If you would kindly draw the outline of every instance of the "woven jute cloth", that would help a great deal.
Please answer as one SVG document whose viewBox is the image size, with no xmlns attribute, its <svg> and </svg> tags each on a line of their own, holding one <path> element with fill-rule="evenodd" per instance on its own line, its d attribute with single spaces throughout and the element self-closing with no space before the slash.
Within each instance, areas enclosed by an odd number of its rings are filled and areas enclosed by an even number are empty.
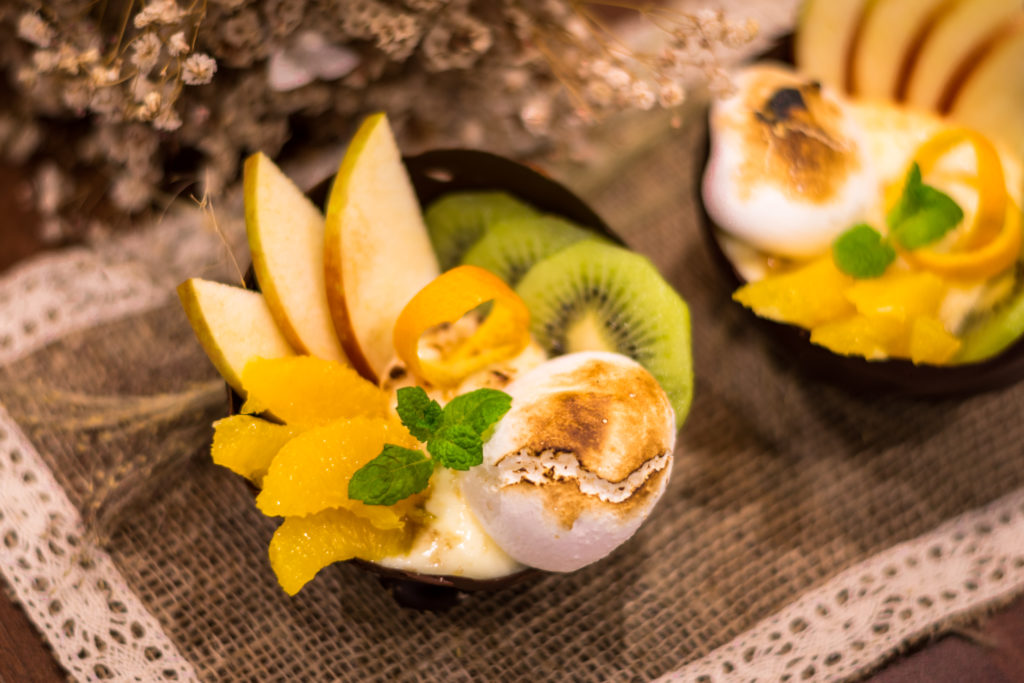
<svg viewBox="0 0 1024 683">
<path fill-rule="evenodd" d="M 666 132 L 584 190 L 594 206 L 633 248 L 649 256 L 691 305 L 696 381 L 693 409 L 680 435 L 672 480 L 656 511 L 634 538 L 601 562 L 569 575 L 546 575 L 498 592 L 471 594 L 446 613 L 401 609 L 373 575 L 347 564 L 329 567 L 292 599 L 282 593 L 269 566 L 266 549 L 277 522 L 258 513 L 246 482 L 209 462 L 210 422 L 227 411 L 222 389 L 175 299 L 75 331 L 0 367 L 1 405 L 47 466 L 78 512 L 111 532 L 101 541 L 120 575 L 197 676 L 206 680 L 648 680 L 700 659 L 872 556 L 939 528 L 944 522 L 1004 498 L 1024 487 L 1024 385 L 970 398 L 930 400 L 854 395 L 801 374 L 767 346 L 722 283 L 697 230 L 694 175 L 701 134 L 699 125 Z M 844 666 L 859 647 L 852 642 L 794 664 L 794 678 L 830 679 L 859 673 Z M 781 627 L 776 652 L 808 626 L 810 616 Z M 878 630 L 901 618 L 893 611 L 869 615 Z M 843 610 L 842 594 L 820 609 L 820 617 Z M 1015 535 L 1011 558 L 1024 555 L 1024 542 Z M 188 402 L 166 405 L 163 397 L 188 394 Z M 117 499 L 125 481 L 132 485 L 125 502 Z M 712 677 L 729 679 L 731 663 Z M 759 652 L 736 653 L 749 663 Z M 899 608 L 925 610 L 924 601 Z M 82 644 L 90 657 L 98 645 Z"/>
</svg>

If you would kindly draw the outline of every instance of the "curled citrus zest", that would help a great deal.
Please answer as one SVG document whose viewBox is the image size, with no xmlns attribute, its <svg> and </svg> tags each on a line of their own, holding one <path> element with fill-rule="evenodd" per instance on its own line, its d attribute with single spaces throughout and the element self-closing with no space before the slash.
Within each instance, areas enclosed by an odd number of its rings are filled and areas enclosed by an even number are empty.
<svg viewBox="0 0 1024 683">
<path fill-rule="evenodd" d="M 997 151 L 990 141 L 978 132 L 964 128 L 954 128 L 938 133 L 920 146 L 914 157 L 924 175 L 936 167 L 943 157 L 955 148 L 964 143 L 970 144 L 974 151 L 976 159 L 976 168 L 973 179 L 970 183 L 978 192 L 977 208 L 954 247 L 954 251 L 968 252 L 988 244 L 999 236 L 1003 229 L 1009 201 L 1003 167 Z M 994 275 L 997 271 L 978 274 L 982 277 Z M 947 274 L 958 275 L 947 270 Z"/>
<path fill-rule="evenodd" d="M 413 375 L 435 386 L 455 386 L 467 376 L 489 364 L 515 356 L 525 348 L 529 341 L 529 311 L 519 296 L 494 274 L 474 266 L 459 266 L 442 274 L 414 296 L 399 315 L 394 328 L 394 343 L 397 354 Z M 422 358 L 418 343 L 425 332 L 444 323 L 453 323 L 478 306 L 489 301 L 493 303 L 489 314 L 471 335 L 439 359 Z"/>
<path fill-rule="evenodd" d="M 1007 207 L 1004 218 L 1001 222 L 1001 228 L 994 238 L 977 248 L 966 251 L 938 252 L 927 248 L 905 252 L 904 257 L 914 265 L 951 278 L 980 279 L 991 277 L 1010 267 L 1020 256 L 1022 241 L 1020 209 L 1010 201 Z"/>
</svg>

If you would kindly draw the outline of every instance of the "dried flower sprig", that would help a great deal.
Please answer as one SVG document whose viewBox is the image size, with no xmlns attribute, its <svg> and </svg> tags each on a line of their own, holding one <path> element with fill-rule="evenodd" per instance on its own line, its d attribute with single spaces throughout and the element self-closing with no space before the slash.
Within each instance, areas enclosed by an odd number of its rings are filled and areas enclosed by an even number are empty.
<svg viewBox="0 0 1024 683">
<path fill-rule="evenodd" d="M 464 0 L 103 0 L 13 1 L 0 10 L 0 63 L 9 67 L 16 96 L 0 104 L 0 156 L 62 168 L 62 181 L 72 183 L 78 167 L 100 169 L 109 190 L 103 194 L 114 210 L 142 211 L 163 196 L 161 188 L 190 178 L 205 185 L 197 192 L 215 194 L 237 179 L 240 157 L 259 148 L 276 155 L 289 139 L 297 146 L 336 142 L 363 112 L 386 109 L 407 151 L 439 146 L 483 146 L 515 157 L 535 153 L 578 136 L 561 134 L 621 109 L 675 108 L 685 100 L 689 83 L 701 77 L 717 89 L 728 87 L 717 58 L 718 49 L 748 42 L 757 28 L 746 22 L 733 23 L 717 11 L 691 13 L 675 10 L 670 0 L 655 3 L 620 0 L 509 0 L 499 3 Z M 625 19 L 653 28 L 659 44 L 656 50 L 640 49 L 620 33 Z M 86 122 L 70 140 L 61 120 L 73 118 Z M 74 238 L 74 225 L 54 233 Z M 70 209 L 69 200 L 50 215 Z"/>
</svg>

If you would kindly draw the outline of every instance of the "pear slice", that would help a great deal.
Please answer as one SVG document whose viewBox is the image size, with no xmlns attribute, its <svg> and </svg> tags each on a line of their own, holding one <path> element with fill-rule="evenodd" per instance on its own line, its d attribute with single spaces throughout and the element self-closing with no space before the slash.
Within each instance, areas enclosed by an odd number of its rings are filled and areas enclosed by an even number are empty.
<svg viewBox="0 0 1024 683">
<path fill-rule="evenodd" d="M 249 360 L 256 357 L 277 358 L 295 355 L 295 352 L 278 328 L 266 302 L 260 293 L 193 277 L 179 285 L 177 292 L 190 323 L 202 347 L 221 376 L 241 395 L 245 395 L 241 381 L 242 370 Z"/>
<path fill-rule="evenodd" d="M 439 274 L 438 263 L 430 242 L 420 207 L 386 117 L 377 113 L 364 120 L 351 142 L 337 174 L 328 203 L 324 248 L 324 266 L 329 307 L 336 331 L 353 366 L 369 379 L 376 381 L 394 357 L 393 328 L 398 315 L 412 297 Z"/>
<path fill-rule="evenodd" d="M 840 91 L 849 90 L 849 80 L 850 62 L 862 19 L 879 0 L 806 0 L 802 5 L 797 20 L 797 27 L 794 38 L 794 53 L 795 63 L 799 71 L 807 76 L 821 81 Z"/>
<path fill-rule="evenodd" d="M 929 28 L 941 15 L 955 4 L 955 0 L 886 0 L 871 3 L 863 17 L 851 62 L 851 92 L 860 97 L 875 99 L 892 100 L 896 98 L 901 82 L 906 76 L 906 71 Z"/>
<path fill-rule="evenodd" d="M 978 52 L 999 35 L 1005 25 L 1012 22 L 1021 11 L 1021 0 L 959 0 L 956 4 L 942 14 L 929 30 L 909 71 L 904 98 L 908 104 L 945 113 L 951 98 L 963 77 L 965 69 L 970 67 Z"/>
<path fill-rule="evenodd" d="M 329 360 L 346 361 L 346 357 L 335 332 L 329 313 L 324 281 L 324 220 L 320 211 L 268 157 L 257 152 L 246 160 L 244 168 L 244 192 L 246 227 L 255 275 L 275 321 L 287 340 L 297 351 Z"/>
<path fill-rule="evenodd" d="M 965 125 L 975 128 L 1008 145 L 1020 161 L 1024 162 L 1024 11 L 1015 26 L 987 51 L 964 81 L 953 100 L 949 118 Z"/>
</svg>

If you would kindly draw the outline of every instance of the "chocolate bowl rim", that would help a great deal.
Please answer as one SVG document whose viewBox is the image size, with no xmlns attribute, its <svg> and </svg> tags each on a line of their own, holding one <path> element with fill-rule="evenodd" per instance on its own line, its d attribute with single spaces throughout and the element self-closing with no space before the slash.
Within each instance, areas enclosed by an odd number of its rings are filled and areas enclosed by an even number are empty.
<svg viewBox="0 0 1024 683">
<path fill-rule="evenodd" d="M 564 217 L 611 240 L 622 247 L 625 243 L 590 206 L 559 182 L 523 164 L 489 152 L 469 149 L 440 149 L 402 158 L 420 204 L 424 209 L 434 199 L 451 192 L 496 190 L 505 191 L 544 211 Z M 499 577 L 483 579 L 441 574 L 426 574 L 387 567 L 367 560 L 353 559 L 347 562 L 379 576 L 382 583 L 392 588 L 392 593 L 401 606 L 429 610 L 448 609 L 456 603 L 459 593 L 500 590 L 550 572 L 530 567 Z M 449 592 L 426 596 L 425 603 L 400 592 L 398 584 L 408 582 Z M 318 205 L 324 206 L 334 178 L 329 176 L 304 194 Z M 226 385 L 229 415 L 239 414 L 243 400 L 230 385 Z M 260 291 L 251 264 L 243 277 L 247 289 Z M 499 176 L 504 180 L 500 184 L 492 179 Z"/>
<path fill-rule="evenodd" d="M 1024 334 L 996 355 L 980 361 L 944 366 L 914 363 L 910 360 L 894 358 L 873 360 L 855 356 L 840 355 L 810 342 L 810 331 L 798 326 L 763 318 L 733 299 L 729 303 L 742 309 L 745 315 L 753 320 L 760 333 L 779 354 L 792 360 L 802 374 L 836 385 L 853 393 L 899 396 L 926 399 L 965 397 L 1006 388 L 1024 379 Z M 710 120 L 706 114 L 703 118 L 703 141 L 696 156 L 694 180 L 699 229 L 720 275 L 732 293 L 747 282 L 724 252 L 716 234 L 721 229 L 708 214 L 703 199 L 703 178 L 710 156 Z"/>
</svg>

